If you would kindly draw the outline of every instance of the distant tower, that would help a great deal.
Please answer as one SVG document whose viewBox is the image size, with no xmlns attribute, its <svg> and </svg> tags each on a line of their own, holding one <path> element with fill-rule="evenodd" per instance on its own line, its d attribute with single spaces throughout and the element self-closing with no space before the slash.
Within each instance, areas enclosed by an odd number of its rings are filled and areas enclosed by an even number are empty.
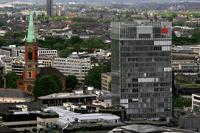
<svg viewBox="0 0 200 133">
<path fill-rule="evenodd" d="M 53 0 L 46 0 L 46 5 L 47 15 L 48 15 L 52 16 L 53 14 Z"/>
</svg>

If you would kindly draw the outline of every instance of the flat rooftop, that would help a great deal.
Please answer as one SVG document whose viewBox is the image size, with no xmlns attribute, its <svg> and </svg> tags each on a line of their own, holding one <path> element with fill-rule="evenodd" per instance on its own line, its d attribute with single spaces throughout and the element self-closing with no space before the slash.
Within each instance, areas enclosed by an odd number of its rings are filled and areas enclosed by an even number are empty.
<svg viewBox="0 0 200 133">
<path fill-rule="evenodd" d="M 44 96 L 43 96 L 36 98 L 41 100 L 46 99 L 58 99 L 73 98 L 80 98 L 91 97 L 95 97 L 97 96 L 93 94 L 87 95 L 80 95 L 72 93 L 55 93 L 53 94 L 52 94 Z"/>
</svg>

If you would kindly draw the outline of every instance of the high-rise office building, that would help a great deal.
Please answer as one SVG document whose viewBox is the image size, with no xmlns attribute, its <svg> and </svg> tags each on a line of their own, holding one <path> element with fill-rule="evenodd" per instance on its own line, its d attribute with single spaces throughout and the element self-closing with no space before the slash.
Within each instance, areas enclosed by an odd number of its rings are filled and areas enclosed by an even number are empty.
<svg viewBox="0 0 200 133">
<path fill-rule="evenodd" d="M 46 5 L 47 15 L 48 15 L 52 16 L 53 14 L 53 0 L 46 0 Z"/>
<path fill-rule="evenodd" d="M 112 79 L 111 84 L 111 89 L 113 94 L 112 99 L 112 105 L 115 106 L 120 105 L 125 106 L 128 119 L 129 118 L 157 118 L 164 114 L 167 118 L 172 116 L 172 84 L 171 61 L 171 41 L 172 37 L 171 22 L 141 22 L 111 22 L 111 40 L 112 38 L 111 53 L 112 57 L 111 62 Z"/>
</svg>

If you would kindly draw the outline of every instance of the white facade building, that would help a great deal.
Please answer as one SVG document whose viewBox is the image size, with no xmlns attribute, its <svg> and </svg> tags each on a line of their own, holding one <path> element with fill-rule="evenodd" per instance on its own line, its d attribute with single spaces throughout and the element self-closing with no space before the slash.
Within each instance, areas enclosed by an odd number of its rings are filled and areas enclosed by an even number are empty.
<svg viewBox="0 0 200 133">
<path fill-rule="evenodd" d="M 91 61 L 90 57 L 88 58 L 71 58 L 67 57 L 69 58 L 55 58 L 54 61 L 53 66 L 56 68 L 62 73 L 66 76 L 71 75 L 75 75 L 79 81 L 83 81 L 85 76 L 87 75 L 87 71 L 91 68 Z"/>
</svg>

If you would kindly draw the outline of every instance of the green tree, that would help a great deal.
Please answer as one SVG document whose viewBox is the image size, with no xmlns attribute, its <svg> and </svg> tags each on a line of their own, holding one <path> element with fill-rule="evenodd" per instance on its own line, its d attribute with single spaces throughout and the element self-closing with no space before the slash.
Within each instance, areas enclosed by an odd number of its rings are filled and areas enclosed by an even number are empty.
<svg viewBox="0 0 200 133">
<path fill-rule="evenodd" d="M 36 97 L 44 96 L 50 94 L 59 92 L 62 89 L 60 89 L 62 85 L 61 86 L 62 82 L 60 81 L 58 81 L 58 76 L 54 76 L 57 74 L 52 74 L 50 75 L 46 75 L 40 78 L 37 78 L 34 82 L 34 86 L 32 92 L 34 95 L 36 100 L 38 98 Z"/>
<path fill-rule="evenodd" d="M 198 32 L 194 32 L 191 37 L 193 39 L 194 39 L 196 43 L 199 43 L 200 41 L 200 36 L 199 38 L 200 34 L 200 31 L 196 31 Z"/>
<path fill-rule="evenodd" d="M 40 127 L 39 132 L 41 132 L 45 129 L 41 128 Z"/>
<path fill-rule="evenodd" d="M 6 87 L 9 88 L 17 88 L 17 83 L 18 75 L 15 75 L 17 74 L 13 71 L 10 72 L 9 71 L 5 77 L 6 77 Z"/>
<path fill-rule="evenodd" d="M 176 121 L 174 124 L 174 127 L 178 127 L 178 123 Z"/>
<path fill-rule="evenodd" d="M 82 128 L 82 131 L 85 132 L 85 128 Z"/>
<path fill-rule="evenodd" d="M 147 13 L 145 11 L 144 16 L 148 19 L 149 18 Z"/>
<path fill-rule="evenodd" d="M 169 16 L 167 19 L 167 20 L 172 21 L 173 21 L 173 16 Z"/>
<path fill-rule="evenodd" d="M 67 77 L 66 75 L 65 81 L 66 87 L 67 89 L 71 89 L 71 90 L 75 88 L 78 83 L 78 80 L 76 76 L 74 75 L 68 75 Z"/>
<path fill-rule="evenodd" d="M 70 38 L 70 43 L 73 45 L 79 43 L 80 43 L 84 40 L 82 39 L 78 36 L 74 36 Z"/>
<path fill-rule="evenodd" d="M 64 49 L 63 48 L 63 45 L 61 43 L 57 43 L 53 45 L 53 49 L 60 50 Z"/>
<path fill-rule="evenodd" d="M 50 127 L 49 126 L 48 122 L 47 124 L 46 122 L 46 128 Z"/>
<path fill-rule="evenodd" d="M 88 71 L 88 75 L 86 76 L 85 77 L 84 83 L 87 85 L 94 86 L 96 88 L 100 89 L 101 87 L 101 74 L 104 72 L 109 72 L 111 71 L 110 64 L 109 62 L 108 64 L 104 64 L 103 66 L 103 64 L 99 64 L 99 66 L 96 66 L 96 65 L 92 67 L 93 68 Z"/>
<path fill-rule="evenodd" d="M 49 75 L 56 83 L 58 86 L 59 87 L 59 91 L 61 91 L 63 87 L 63 83 L 60 79 L 60 75 L 54 73 L 50 75 Z"/>
<path fill-rule="evenodd" d="M 7 32 L 7 34 L 6 32 L 4 36 L 7 37 L 13 37 L 13 34 L 9 32 Z"/>
<path fill-rule="evenodd" d="M 26 129 L 24 129 L 23 133 L 28 133 L 30 132 Z"/>
<path fill-rule="evenodd" d="M 192 105 L 192 101 L 190 100 L 182 100 L 179 98 L 174 97 L 176 96 L 172 96 L 172 106 L 173 108 L 178 107 L 176 108 L 187 107 L 191 107 Z"/>
<path fill-rule="evenodd" d="M 65 49 L 62 50 L 58 53 L 59 57 L 65 58 L 69 56 L 70 53 L 71 55 L 71 50 Z"/>
<path fill-rule="evenodd" d="M 24 20 L 26 20 L 26 16 L 25 15 L 21 18 Z"/>
<path fill-rule="evenodd" d="M 33 127 L 32 132 L 37 132 L 37 130 L 38 129 L 34 128 Z"/>
<path fill-rule="evenodd" d="M 0 36 L 0 46 L 2 46 L 6 45 L 7 42 L 2 38 Z"/>
<path fill-rule="evenodd" d="M 6 24 L 4 21 L 0 21 L 0 27 L 3 26 L 7 25 Z"/>
<path fill-rule="evenodd" d="M 196 80 L 195 82 L 196 84 L 200 84 L 200 80 Z"/>
<path fill-rule="evenodd" d="M 161 16 L 164 20 L 167 16 L 166 13 L 162 12 L 161 15 Z"/>
<path fill-rule="evenodd" d="M 6 12 L 4 15 L 5 18 L 8 18 L 8 14 Z"/>
<path fill-rule="evenodd" d="M 4 85 L 4 77 L 2 76 L 0 76 L 0 87 L 2 88 Z"/>
</svg>

